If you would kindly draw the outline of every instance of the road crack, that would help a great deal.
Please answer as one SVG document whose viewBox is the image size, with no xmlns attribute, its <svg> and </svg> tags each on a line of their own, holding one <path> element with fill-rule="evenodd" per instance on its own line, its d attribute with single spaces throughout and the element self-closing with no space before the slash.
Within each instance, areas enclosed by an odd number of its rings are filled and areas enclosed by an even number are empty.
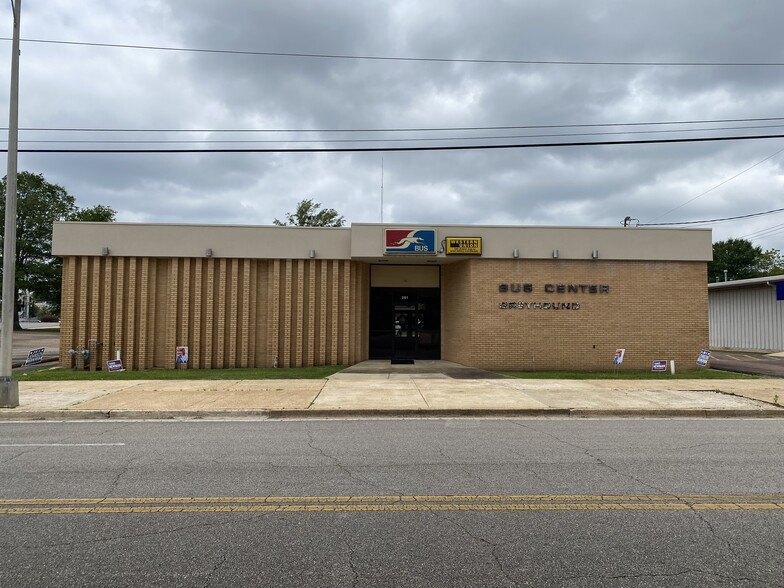
<svg viewBox="0 0 784 588">
<path fill-rule="evenodd" d="M 213 577 L 227 561 L 227 554 L 221 554 L 221 559 L 215 564 L 210 572 L 207 577 L 203 588 L 208 588 L 211 582 Z"/>
<path fill-rule="evenodd" d="M 344 473 L 352 480 L 359 483 L 365 484 L 380 491 L 384 494 L 403 494 L 396 489 L 390 489 L 389 487 L 376 483 L 357 474 L 340 462 L 337 457 L 327 454 L 324 450 L 317 446 L 312 433 L 309 429 L 306 431 L 308 439 L 308 447 L 317 452 L 326 459 L 330 460 L 340 471 Z"/>
</svg>

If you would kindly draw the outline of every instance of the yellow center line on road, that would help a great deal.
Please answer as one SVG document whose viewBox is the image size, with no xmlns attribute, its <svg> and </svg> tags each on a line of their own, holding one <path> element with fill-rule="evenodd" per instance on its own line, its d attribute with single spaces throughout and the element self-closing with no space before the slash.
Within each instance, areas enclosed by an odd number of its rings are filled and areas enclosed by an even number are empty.
<svg viewBox="0 0 784 588">
<path fill-rule="evenodd" d="M 447 495 L 319 496 L 219 497 L 156 497 L 60 498 L 0 499 L 0 515 L 166 513 L 280 513 L 303 512 L 409 512 L 436 511 L 579 511 L 624 510 L 784 510 L 784 494 L 752 495 L 711 495 Z"/>
</svg>

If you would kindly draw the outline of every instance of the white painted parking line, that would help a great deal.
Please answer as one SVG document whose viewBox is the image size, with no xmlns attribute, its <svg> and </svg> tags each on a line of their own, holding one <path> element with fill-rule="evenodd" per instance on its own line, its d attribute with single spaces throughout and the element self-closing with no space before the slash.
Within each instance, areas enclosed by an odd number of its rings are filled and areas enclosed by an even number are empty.
<svg viewBox="0 0 784 588">
<path fill-rule="evenodd" d="M 728 357 L 736 361 L 743 361 L 740 358 L 729 354 L 727 354 L 727 358 Z"/>
<path fill-rule="evenodd" d="M 124 446 L 126 443 L 28 443 L 26 444 L 0 444 L 0 447 L 90 447 L 113 446 Z"/>
<path fill-rule="evenodd" d="M 753 360 L 758 361 L 762 361 L 762 359 L 758 357 L 747 355 L 744 354 L 743 358 L 744 357 Z"/>
</svg>

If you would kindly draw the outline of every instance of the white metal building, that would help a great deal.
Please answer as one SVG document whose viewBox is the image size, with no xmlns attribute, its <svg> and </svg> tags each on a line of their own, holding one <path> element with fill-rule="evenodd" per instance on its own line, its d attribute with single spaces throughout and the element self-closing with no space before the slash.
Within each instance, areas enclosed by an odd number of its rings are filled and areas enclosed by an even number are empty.
<svg viewBox="0 0 784 588">
<path fill-rule="evenodd" d="M 715 283 L 709 283 L 709 320 L 710 344 L 712 348 L 768 352 L 784 351 L 784 275 Z"/>
</svg>

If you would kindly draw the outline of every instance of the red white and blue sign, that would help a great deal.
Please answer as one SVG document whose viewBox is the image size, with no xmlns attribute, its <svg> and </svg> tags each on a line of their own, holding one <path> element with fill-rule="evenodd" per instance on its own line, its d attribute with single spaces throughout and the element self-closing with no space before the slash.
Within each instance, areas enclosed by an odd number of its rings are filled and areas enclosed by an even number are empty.
<svg viewBox="0 0 784 588">
<path fill-rule="evenodd" d="M 668 363 L 667 360 L 653 360 L 652 365 L 652 370 L 650 371 L 657 372 L 666 372 Z"/>
<path fill-rule="evenodd" d="M 385 254 L 436 254 L 436 229 L 385 229 Z"/>
</svg>

